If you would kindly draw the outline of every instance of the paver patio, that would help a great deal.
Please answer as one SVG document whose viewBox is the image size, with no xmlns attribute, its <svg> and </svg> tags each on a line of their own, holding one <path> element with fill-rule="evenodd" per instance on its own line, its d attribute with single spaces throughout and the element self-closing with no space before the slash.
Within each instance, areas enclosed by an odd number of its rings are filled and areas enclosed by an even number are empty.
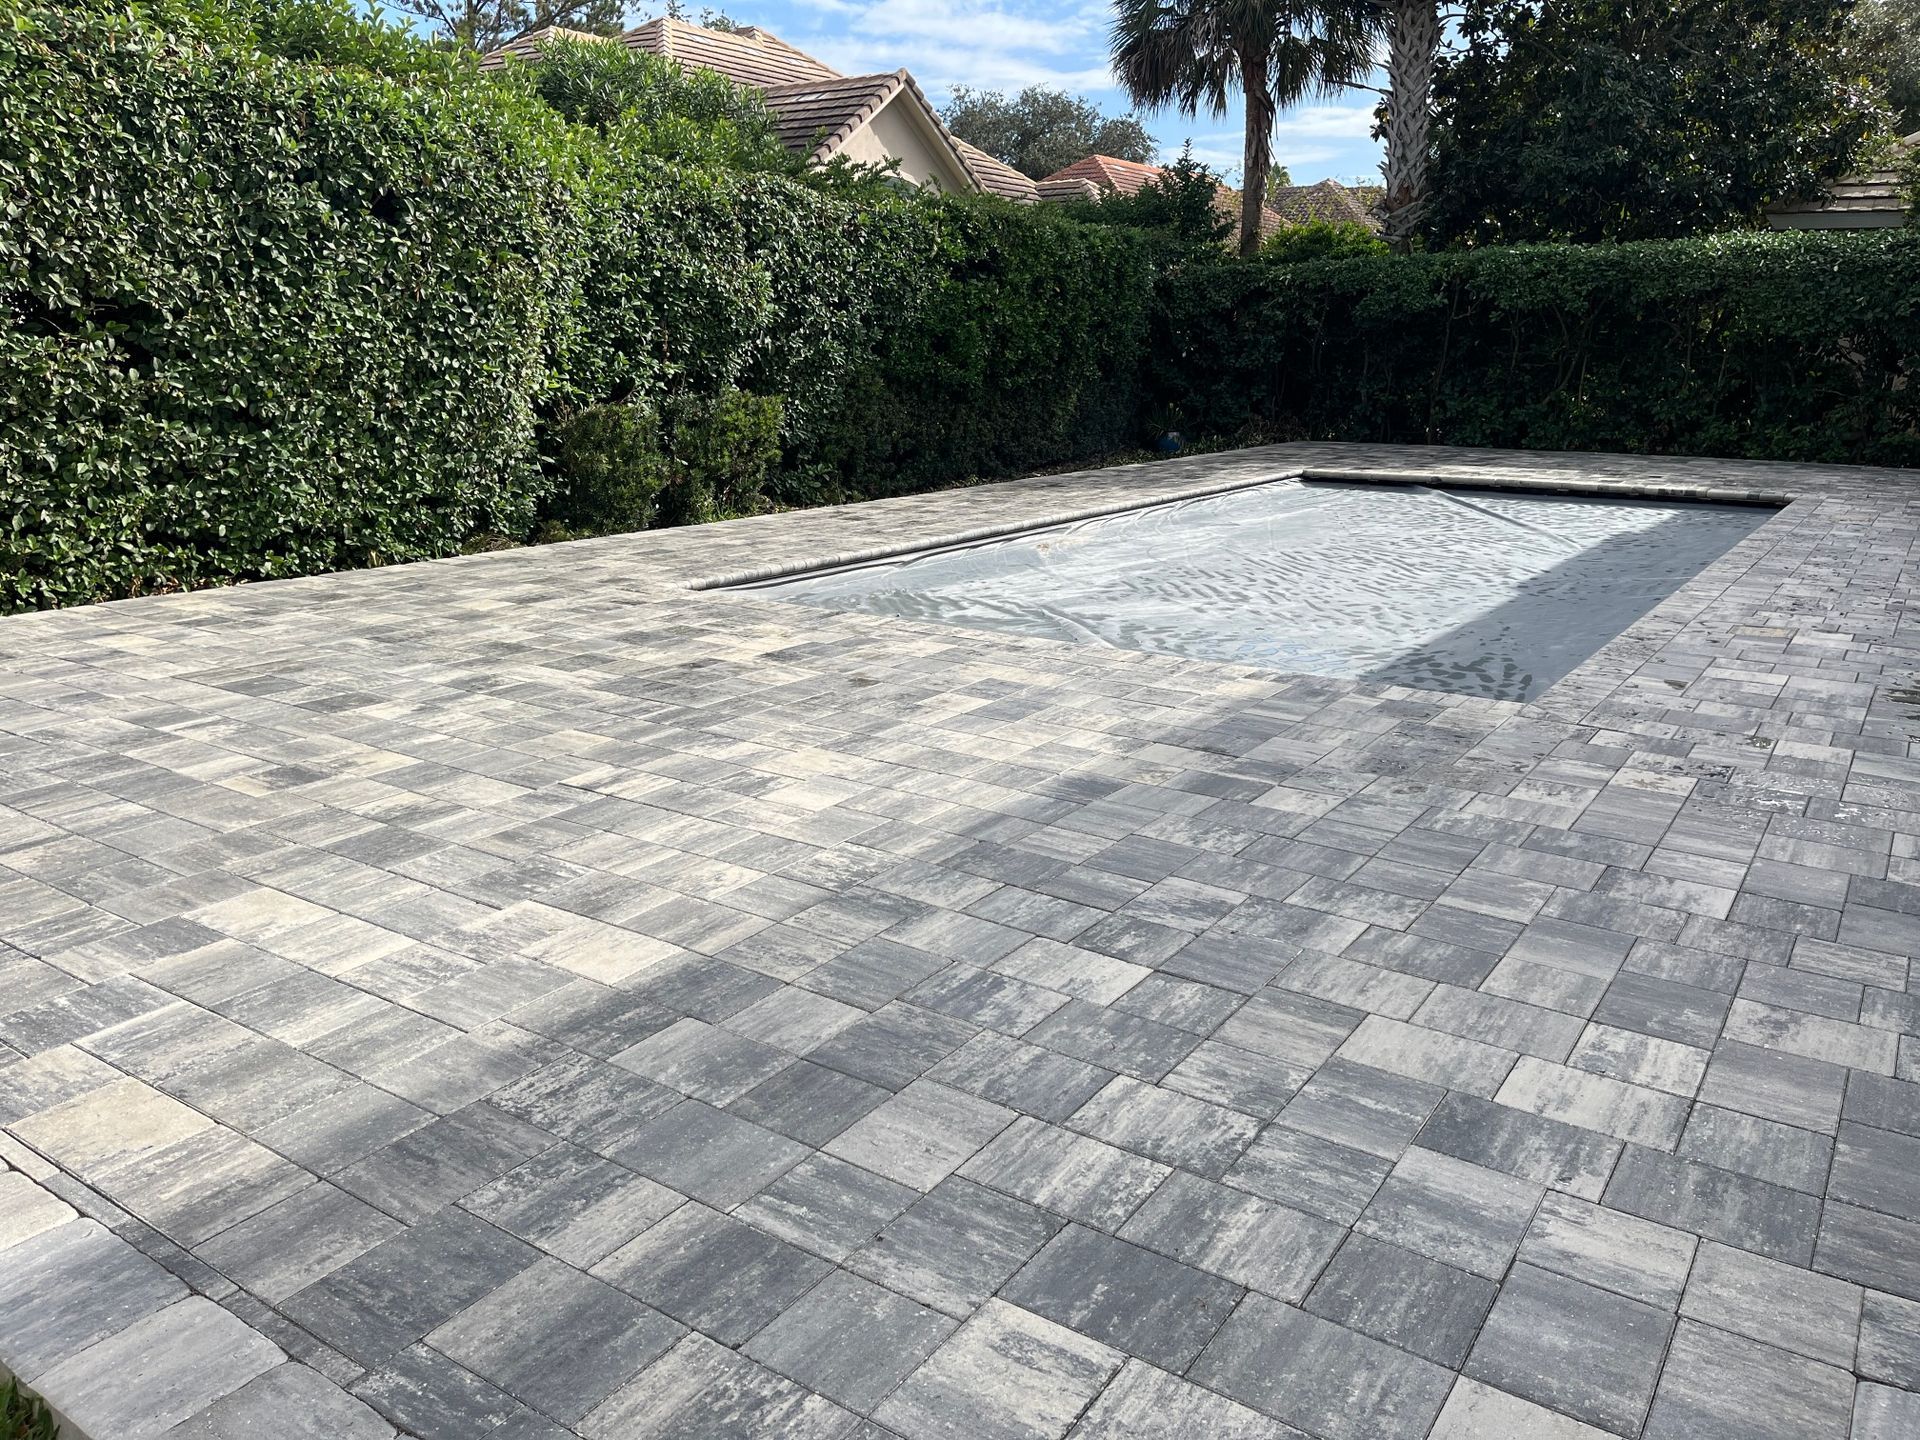
<svg viewBox="0 0 1920 1440">
<path fill-rule="evenodd" d="M 0 621 L 0 1360 L 93 1436 L 703 1437 L 1607 1437 L 1890 1440 L 1920 1435 L 1920 893 L 1919 629 L 1911 625 L 1920 476 L 1841 468 L 1305 445 Z M 1584 666 L 1524 707 L 823 611 L 702 584 L 1301 473 L 1791 497 L 1792 504 Z"/>
</svg>

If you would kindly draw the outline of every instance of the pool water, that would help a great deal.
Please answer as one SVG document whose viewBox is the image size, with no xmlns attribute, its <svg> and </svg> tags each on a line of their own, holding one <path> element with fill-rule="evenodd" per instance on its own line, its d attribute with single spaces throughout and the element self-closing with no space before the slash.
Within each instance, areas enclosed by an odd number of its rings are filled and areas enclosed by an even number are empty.
<svg viewBox="0 0 1920 1440">
<path fill-rule="evenodd" d="M 1287 480 L 990 541 L 761 584 L 758 588 L 796 602 L 1075 642 L 1516 701 L 1530 699 L 1572 670 L 1770 517 L 1763 507 L 1370 484 Z"/>
</svg>

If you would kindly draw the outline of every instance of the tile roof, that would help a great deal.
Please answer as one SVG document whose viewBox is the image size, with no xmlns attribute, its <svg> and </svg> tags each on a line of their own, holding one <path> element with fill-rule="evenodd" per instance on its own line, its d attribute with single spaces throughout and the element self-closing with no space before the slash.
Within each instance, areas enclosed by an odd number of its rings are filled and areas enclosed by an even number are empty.
<svg viewBox="0 0 1920 1440">
<path fill-rule="evenodd" d="M 551 38 L 600 39 L 673 60 L 685 67 L 713 70 L 739 85 L 762 92 L 772 116 L 780 143 L 820 161 L 829 158 L 903 91 L 907 91 L 962 175 L 971 177 L 980 188 L 1021 200 L 1034 200 L 1032 181 L 951 135 L 908 71 L 847 77 L 764 29 L 753 25 L 730 31 L 710 29 L 670 17 L 658 17 L 611 38 L 551 26 L 532 31 L 481 58 L 482 69 L 498 69 L 511 58 L 533 61 Z"/>
<path fill-rule="evenodd" d="M 1834 180 L 1820 196 L 1778 203 L 1768 208 L 1769 216 L 1823 216 L 1842 226 L 1848 218 L 1880 217 L 1881 223 L 1896 224 L 1904 222 L 1909 205 L 1904 164 L 1920 151 L 1920 131 L 1898 140 L 1887 165 Z"/>
<path fill-rule="evenodd" d="M 955 147 L 985 192 L 1023 203 L 1032 203 L 1041 198 L 1036 182 L 1024 174 L 964 140 L 954 137 Z"/>
<path fill-rule="evenodd" d="M 1043 183 L 1070 181 L 1086 181 L 1102 190 L 1110 190 L 1123 195 L 1133 195 L 1166 172 L 1163 167 L 1101 155 L 1091 155 L 1048 176 Z"/>
<path fill-rule="evenodd" d="M 1370 200 L 1363 198 L 1371 187 L 1351 189 L 1330 179 L 1306 186 L 1280 186 L 1269 191 L 1267 204 L 1285 226 L 1316 222 L 1358 223 L 1376 232 L 1381 226 Z"/>
</svg>

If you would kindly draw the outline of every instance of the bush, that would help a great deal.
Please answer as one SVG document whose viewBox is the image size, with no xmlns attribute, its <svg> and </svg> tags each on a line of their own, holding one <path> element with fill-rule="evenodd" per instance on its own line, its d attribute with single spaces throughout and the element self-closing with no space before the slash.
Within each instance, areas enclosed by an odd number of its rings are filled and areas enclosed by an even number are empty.
<svg viewBox="0 0 1920 1440">
<path fill-rule="evenodd" d="M 532 444 L 536 402 L 548 385 L 543 356 L 575 254 L 558 122 L 476 78 L 415 87 L 356 69 L 290 63 L 193 27 L 178 14 L 119 10 L 108 0 L 18 7 L 0 34 L 0 190 L 8 197 L 0 260 L 0 609 L 85 601 L 241 578 L 268 577 L 450 553 L 473 530 L 525 531 L 542 483 Z"/>
<path fill-rule="evenodd" d="M 1779 233 L 1601 246 L 1541 246 L 1335 259 L 1286 266 L 1215 266 L 1170 278 L 1155 378 L 1157 396 L 1201 432 L 1912 465 L 1920 455 L 1920 232 Z"/>
<path fill-rule="evenodd" d="M 868 324 L 872 358 L 846 382 L 826 432 L 797 455 L 800 477 L 828 477 L 823 488 L 782 498 L 829 499 L 900 494 L 944 484 L 1007 475 L 1108 452 L 1134 442 L 1139 422 L 1139 391 L 1154 290 L 1152 248 L 1136 231 L 1079 224 L 1044 207 L 1026 208 L 990 199 L 954 199 L 915 208 L 895 253 L 903 257 Z"/>
<path fill-rule="evenodd" d="M 731 514 L 751 513 L 764 507 L 762 489 L 770 467 L 781 456 L 779 438 L 783 407 L 778 397 L 759 396 L 728 388 L 716 396 L 683 396 L 672 405 L 672 476 L 667 493 L 666 521 L 673 524 L 695 523 Z"/>
<path fill-rule="evenodd" d="M 1366 226 L 1357 222 L 1317 220 L 1284 227 L 1276 231 L 1263 242 L 1258 253 L 1260 259 L 1275 263 L 1292 264 L 1304 261 L 1356 255 L 1384 255 L 1391 248 Z"/>
<path fill-rule="evenodd" d="M 549 425 L 555 485 L 541 506 L 542 517 L 575 534 L 617 533 L 645 528 L 653 520 L 656 499 L 671 477 L 655 413 L 645 406 L 627 403 L 595 405 L 563 417 Z"/>
</svg>

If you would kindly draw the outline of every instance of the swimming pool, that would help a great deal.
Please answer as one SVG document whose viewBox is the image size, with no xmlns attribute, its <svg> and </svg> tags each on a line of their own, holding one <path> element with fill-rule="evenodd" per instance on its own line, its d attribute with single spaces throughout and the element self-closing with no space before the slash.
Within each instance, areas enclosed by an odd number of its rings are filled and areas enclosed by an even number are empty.
<svg viewBox="0 0 1920 1440">
<path fill-rule="evenodd" d="M 752 587 L 800 603 L 1113 647 L 1509 700 L 1529 700 L 1574 668 L 1769 518 L 1772 510 L 1757 506 L 1283 479 L 1210 497 L 1150 507 L 1014 536 L 762 583 Z"/>
</svg>

